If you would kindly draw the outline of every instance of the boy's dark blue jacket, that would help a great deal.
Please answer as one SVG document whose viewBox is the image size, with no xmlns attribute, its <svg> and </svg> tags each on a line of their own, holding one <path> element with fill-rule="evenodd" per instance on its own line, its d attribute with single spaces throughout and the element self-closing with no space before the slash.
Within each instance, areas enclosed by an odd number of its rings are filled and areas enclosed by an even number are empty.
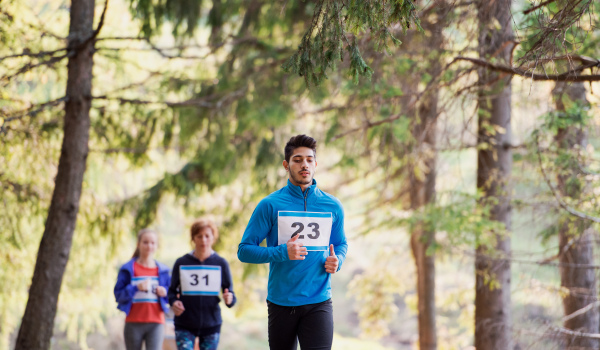
<svg viewBox="0 0 600 350">
<path fill-rule="evenodd" d="M 118 304 L 117 308 L 122 311 L 123 311 L 128 315 L 131 309 L 133 297 L 138 290 L 137 286 L 131 285 L 132 278 L 134 274 L 133 270 L 133 266 L 136 259 L 132 258 L 129 262 L 125 263 L 120 269 L 118 275 L 116 284 L 114 290 L 115 297 Z M 168 288 L 170 284 L 169 267 L 157 261 L 154 261 L 158 267 L 159 281 L 159 285 L 163 287 Z M 167 297 L 161 297 L 159 298 L 162 309 L 166 314 L 169 310 L 169 306 Z"/>
<path fill-rule="evenodd" d="M 231 308 L 236 302 L 236 297 L 234 292 L 231 274 L 228 262 L 216 253 L 214 253 L 202 262 L 191 253 L 189 253 L 176 260 L 173 267 L 171 283 L 168 293 L 168 300 L 171 305 L 177 300 L 181 300 L 184 306 L 185 310 L 180 316 L 175 316 L 174 321 L 175 328 L 187 330 L 199 336 L 204 336 L 220 332 L 222 321 L 220 308 L 219 304 L 221 300 L 218 296 L 181 295 L 180 276 L 180 266 L 199 265 L 221 266 L 221 290 L 223 291 L 227 288 L 233 295 L 233 300 L 231 304 L 226 306 Z"/>
</svg>

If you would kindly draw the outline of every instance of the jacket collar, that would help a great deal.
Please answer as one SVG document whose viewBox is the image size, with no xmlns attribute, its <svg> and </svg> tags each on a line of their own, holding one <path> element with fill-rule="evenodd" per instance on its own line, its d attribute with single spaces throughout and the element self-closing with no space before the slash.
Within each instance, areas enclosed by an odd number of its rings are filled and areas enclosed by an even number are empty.
<svg viewBox="0 0 600 350">
<path fill-rule="evenodd" d="M 292 184 L 290 180 L 288 178 L 287 183 L 287 188 L 290 193 L 292 196 L 302 198 L 302 199 L 309 196 L 314 193 L 317 187 L 317 183 L 315 179 L 311 180 L 313 181 L 311 186 L 306 189 L 307 193 L 303 193 L 301 187 L 296 185 Z"/>
<path fill-rule="evenodd" d="M 136 258 L 132 258 L 132 259 L 123 265 L 122 268 L 132 273 L 133 275 L 134 264 L 137 259 Z M 170 269 L 168 266 L 160 262 L 155 259 L 154 261 L 159 269 L 159 273 L 162 271 L 169 271 Z"/>
<path fill-rule="evenodd" d="M 199 260 L 194 254 L 194 250 L 193 250 L 186 255 L 188 255 L 192 258 L 199 262 L 203 262 L 204 261 Z M 213 250 L 213 251 L 210 256 L 205 259 L 204 262 L 211 258 L 217 253 Z"/>
</svg>

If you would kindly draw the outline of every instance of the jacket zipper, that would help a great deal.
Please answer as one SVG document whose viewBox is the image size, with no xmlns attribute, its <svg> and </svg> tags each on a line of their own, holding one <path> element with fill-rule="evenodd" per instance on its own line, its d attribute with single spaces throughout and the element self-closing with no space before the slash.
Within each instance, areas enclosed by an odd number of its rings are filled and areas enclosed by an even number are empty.
<svg viewBox="0 0 600 350">
<path fill-rule="evenodd" d="M 307 209 L 307 203 L 308 187 L 305 191 L 304 198 L 304 210 L 306 213 Z"/>
</svg>

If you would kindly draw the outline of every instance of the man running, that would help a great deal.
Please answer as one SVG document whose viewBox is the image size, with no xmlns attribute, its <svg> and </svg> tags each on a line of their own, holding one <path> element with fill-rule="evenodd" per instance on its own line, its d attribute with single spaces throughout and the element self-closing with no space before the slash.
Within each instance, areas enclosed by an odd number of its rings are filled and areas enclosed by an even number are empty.
<svg viewBox="0 0 600 350">
<path fill-rule="evenodd" d="M 313 178 L 317 164 L 316 157 L 316 141 L 307 135 L 298 135 L 291 138 L 285 146 L 283 166 L 289 174 L 287 185 L 266 197 L 259 203 L 251 217 L 238 248 L 238 258 L 245 263 L 270 263 L 267 300 L 268 308 L 268 331 L 270 350 L 296 350 L 298 341 L 302 350 L 317 349 L 331 349 L 333 337 L 333 316 L 330 280 L 332 275 L 340 269 L 345 258 L 347 245 L 344 229 L 344 213 L 340 201 L 333 196 L 320 190 Z M 266 237 L 267 247 L 258 246 Z"/>
</svg>

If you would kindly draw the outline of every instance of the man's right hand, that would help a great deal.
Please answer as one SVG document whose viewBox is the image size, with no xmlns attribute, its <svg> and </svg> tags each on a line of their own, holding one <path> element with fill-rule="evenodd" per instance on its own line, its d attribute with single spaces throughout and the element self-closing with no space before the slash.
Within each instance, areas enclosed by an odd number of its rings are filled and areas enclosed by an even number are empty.
<svg viewBox="0 0 600 350">
<path fill-rule="evenodd" d="M 183 304 L 180 300 L 176 300 L 172 305 L 173 313 L 174 311 L 175 316 L 180 316 L 185 310 L 185 308 Z"/>
<path fill-rule="evenodd" d="M 304 260 L 306 255 L 308 254 L 307 249 L 301 242 L 297 242 L 297 240 L 299 236 L 298 234 L 294 235 L 291 239 L 287 241 L 287 247 L 288 255 L 290 260 Z"/>
</svg>

